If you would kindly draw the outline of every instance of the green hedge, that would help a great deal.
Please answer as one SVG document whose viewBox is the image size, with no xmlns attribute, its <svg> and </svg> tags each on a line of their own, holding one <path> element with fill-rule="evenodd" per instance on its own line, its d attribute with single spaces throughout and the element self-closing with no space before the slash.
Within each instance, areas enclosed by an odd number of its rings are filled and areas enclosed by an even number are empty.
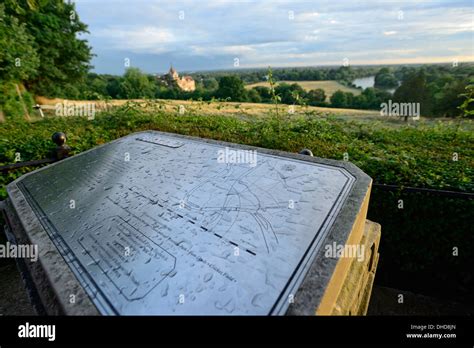
<svg viewBox="0 0 474 348">
<path fill-rule="evenodd" d="M 346 152 L 349 156 L 349 160 L 358 166 L 373 178 L 375 182 L 420 187 L 426 187 L 473 192 L 474 140 L 471 123 L 465 123 L 464 127 L 448 122 L 432 125 L 385 127 L 379 123 L 372 124 L 352 121 L 311 117 L 283 121 L 275 118 L 265 118 L 252 121 L 222 116 L 209 116 L 166 114 L 161 112 L 147 113 L 130 106 L 125 106 L 111 113 L 99 115 L 92 121 L 82 117 L 48 118 L 32 123 L 17 121 L 0 124 L 0 165 L 14 162 L 16 152 L 20 152 L 22 161 L 44 158 L 53 146 L 49 138 L 54 131 L 63 131 L 67 133 L 69 146 L 77 153 L 111 140 L 139 130 L 152 129 L 217 139 L 275 149 L 296 152 L 303 148 L 310 148 L 316 156 L 342 160 Z M 1 178 L 4 185 L 17 175 L 9 174 L 8 180 Z M 453 152 L 458 154 L 458 161 L 453 161 Z M 4 197 L 4 190 L 0 197 Z"/>
</svg>

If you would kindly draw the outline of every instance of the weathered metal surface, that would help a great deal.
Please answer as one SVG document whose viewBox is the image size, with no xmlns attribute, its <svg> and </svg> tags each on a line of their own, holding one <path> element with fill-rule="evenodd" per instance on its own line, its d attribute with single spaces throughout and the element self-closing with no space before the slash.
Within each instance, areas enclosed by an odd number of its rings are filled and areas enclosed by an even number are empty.
<svg viewBox="0 0 474 348">
<path fill-rule="evenodd" d="M 131 135 L 25 176 L 16 182 L 53 241 L 102 314 L 284 314 L 321 244 L 333 225 L 356 180 L 346 169 L 316 162 L 258 152 L 254 163 L 255 153 L 233 153 L 240 147 L 228 148 L 220 144 L 152 132 Z M 248 163 L 234 163 L 232 155 L 247 155 Z"/>
</svg>

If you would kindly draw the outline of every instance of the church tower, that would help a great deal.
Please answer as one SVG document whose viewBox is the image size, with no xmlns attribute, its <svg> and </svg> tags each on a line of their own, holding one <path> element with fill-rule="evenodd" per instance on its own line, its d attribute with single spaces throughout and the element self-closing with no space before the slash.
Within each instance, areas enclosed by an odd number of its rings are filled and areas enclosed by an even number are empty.
<svg viewBox="0 0 474 348">
<path fill-rule="evenodd" d="M 172 64 L 170 64 L 170 68 L 168 74 L 172 80 L 176 80 L 175 81 L 179 79 L 179 76 L 177 71 L 173 68 Z"/>
</svg>

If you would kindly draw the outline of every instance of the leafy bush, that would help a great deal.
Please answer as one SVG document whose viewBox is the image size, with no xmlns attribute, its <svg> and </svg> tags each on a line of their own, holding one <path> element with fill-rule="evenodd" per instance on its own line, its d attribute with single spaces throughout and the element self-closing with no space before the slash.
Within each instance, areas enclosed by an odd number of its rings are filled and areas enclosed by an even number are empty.
<svg viewBox="0 0 474 348">
<path fill-rule="evenodd" d="M 68 135 L 68 142 L 76 153 L 138 130 L 152 129 L 217 139 L 221 140 L 295 152 L 303 148 L 310 148 L 316 156 L 341 160 L 346 152 L 351 161 L 380 183 L 444 189 L 473 192 L 474 145 L 474 136 L 470 128 L 466 129 L 453 122 L 439 122 L 434 125 L 402 126 L 395 128 L 384 127 L 377 123 L 371 124 L 345 120 L 303 117 L 284 120 L 277 118 L 263 118 L 251 121 L 220 116 L 179 115 L 157 111 L 149 112 L 139 108 L 136 104 L 130 102 L 112 112 L 97 115 L 94 120 L 79 117 L 49 118 L 32 123 L 8 122 L 0 125 L 0 163 L 4 164 L 13 162 L 11 153 L 20 152 L 22 160 L 42 159 L 53 145 L 50 141 L 50 135 L 55 131 L 65 131 Z M 453 160 L 456 153 L 458 160 Z"/>
</svg>

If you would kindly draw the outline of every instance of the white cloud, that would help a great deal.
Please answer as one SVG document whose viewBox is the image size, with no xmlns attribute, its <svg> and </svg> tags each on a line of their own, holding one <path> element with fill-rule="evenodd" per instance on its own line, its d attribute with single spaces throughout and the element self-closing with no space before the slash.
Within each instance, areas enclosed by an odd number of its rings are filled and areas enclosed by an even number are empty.
<svg viewBox="0 0 474 348">
<path fill-rule="evenodd" d="M 318 0 L 318 4 L 305 0 L 252 1 L 248 0 L 208 0 L 200 2 L 188 0 L 172 1 L 139 0 L 138 4 L 125 0 L 105 0 L 101 2 L 81 0 L 77 5 L 82 20 L 89 25 L 90 34 L 86 36 L 96 53 L 100 53 L 97 60 L 106 65 L 100 54 L 112 56 L 118 51 L 143 54 L 143 61 L 147 61 L 150 66 L 176 61 L 191 69 L 206 68 L 218 68 L 231 63 L 234 57 L 241 59 L 241 66 L 273 65 L 284 66 L 299 65 L 340 64 L 344 57 L 349 57 L 351 64 L 390 61 L 434 60 L 454 56 L 465 57 L 472 53 L 473 11 L 468 0 L 453 2 L 434 0 L 416 0 L 403 2 L 362 0 L 356 2 L 327 0 Z M 178 20 L 179 10 L 185 10 L 185 20 Z M 397 40 L 398 52 L 390 51 L 393 47 L 393 39 Z M 288 17 L 289 11 L 293 11 L 295 17 L 291 22 Z M 403 21 L 398 18 L 399 9 L 403 10 Z"/>
<path fill-rule="evenodd" d="M 155 53 L 167 52 L 169 44 L 176 42 L 176 38 L 170 30 L 163 28 L 148 26 L 146 27 L 135 27 L 126 29 L 122 27 L 110 27 L 95 32 L 95 35 L 107 39 L 110 44 L 113 48 L 126 49 L 139 52 L 148 51 Z"/>
<path fill-rule="evenodd" d="M 225 46 L 205 45 L 192 45 L 190 47 L 193 54 L 206 56 L 215 55 L 225 55 L 229 54 L 234 55 L 243 55 L 255 52 L 254 46 L 259 46 L 257 45 L 229 45 Z"/>
<path fill-rule="evenodd" d="M 320 14 L 317 12 L 309 12 L 297 13 L 296 11 L 295 15 L 295 19 L 298 21 L 302 22 L 313 21 L 318 18 Z"/>
<path fill-rule="evenodd" d="M 318 36 L 316 35 L 305 35 L 304 40 L 307 41 L 316 41 L 318 40 Z"/>
</svg>

